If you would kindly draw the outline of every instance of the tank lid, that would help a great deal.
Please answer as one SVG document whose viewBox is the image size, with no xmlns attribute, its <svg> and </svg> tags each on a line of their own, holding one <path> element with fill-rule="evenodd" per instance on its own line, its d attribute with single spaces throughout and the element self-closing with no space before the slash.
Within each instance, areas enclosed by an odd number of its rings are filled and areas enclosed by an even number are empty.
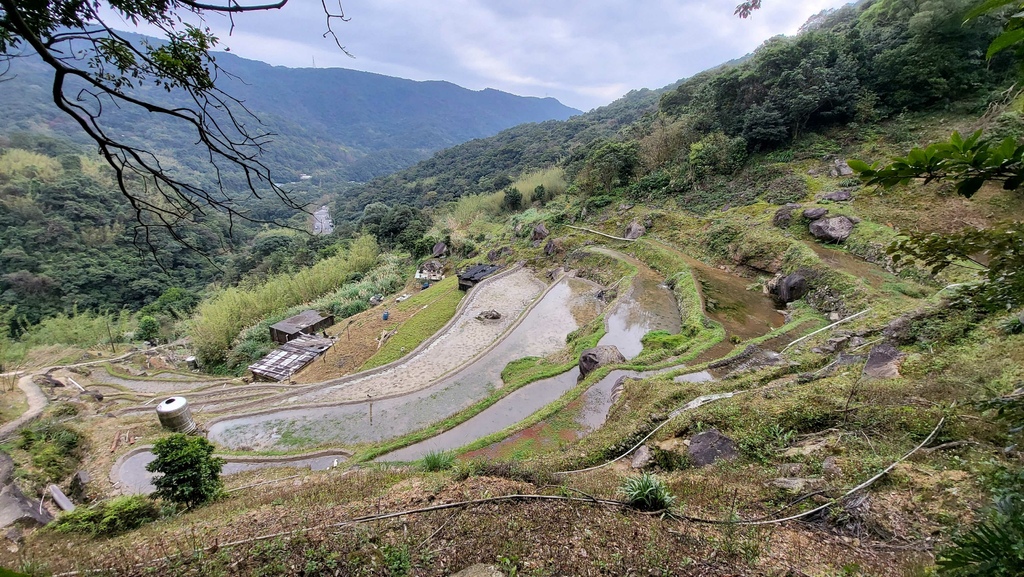
<svg viewBox="0 0 1024 577">
<path fill-rule="evenodd" d="M 168 413 L 178 411 L 187 406 L 187 400 L 183 397 L 170 397 L 160 403 L 157 407 L 157 413 Z"/>
</svg>

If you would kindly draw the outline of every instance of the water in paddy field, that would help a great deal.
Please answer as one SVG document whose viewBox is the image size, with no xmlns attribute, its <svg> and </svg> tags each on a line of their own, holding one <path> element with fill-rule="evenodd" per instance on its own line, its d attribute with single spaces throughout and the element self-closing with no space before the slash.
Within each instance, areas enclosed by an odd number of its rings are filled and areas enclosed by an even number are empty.
<svg viewBox="0 0 1024 577">
<path fill-rule="evenodd" d="M 545 356 L 564 348 L 566 335 L 579 327 L 571 313 L 574 301 L 597 290 L 594 283 L 568 277 L 557 283 L 506 338 L 468 367 L 423 390 L 396 398 L 376 400 L 370 401 L 315 408 L 285 410 L 224 420 L 211 426 L 208 438 L 220 445 L 235 450 L 289 449 L 322 444 L 342 445 L 386 440 L 420 429 L 462 410 L 484 398 L 501 384 L 500 373 L 509 362 L 527 356 Z"/>
<path fill-rule="evenodd" d="M 526 418 L 559 398 L 576 385 L 579 374 L 577 367 L 560 375 L 529 384 L 510 394 L 467 421 L 439 435 L 385 455 L 377 460 L 398 461 L 411 461 L 419 459 L 430 452 L 454 450 L 482 437 L 495 433 Z M 680 317 L 674 296 L 663 284 L 659 276 L 640 262 L 619 253 L 602 249 L 606 254 L 629 261 L 640 270 L 631 286 L 606 318 L 607 333 L 598 344 L 614 344 L 628 358 L 634 357 L 643 349 L 640 340 L 643 335 L 652 330 L 679 331 Z M 587 408 L 594 404 L 593 411 L 583 410 L 583 416 L 603 411 L 600 422 L 606 417 L 610 401 L 611 389 L 616 379 L 623 374 L 638 374 L 631 371 L 614 371 L 583 394 L 585 398 L 605 393 L 605 399 L 585 400 Z"/>
</svg>

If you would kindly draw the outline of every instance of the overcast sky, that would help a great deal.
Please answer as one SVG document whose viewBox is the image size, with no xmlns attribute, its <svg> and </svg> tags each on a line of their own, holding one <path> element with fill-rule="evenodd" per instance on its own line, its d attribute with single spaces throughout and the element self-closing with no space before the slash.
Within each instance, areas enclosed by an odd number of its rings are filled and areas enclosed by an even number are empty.
<svg viewBox="0 0 1024 577">
<path fill-rule="evenodd" d="M 746 21 L 732 15 L 738 0 L 642 0 L 638 2 L 531 0 L 447 0 L 431 2 L 408 0 L 342 0 L 348 21 L 332 23 L 341 42 L 355 58 L 344 55 L 330 38 L 325 40 L 326 20 L 321 3 L 314 0 L 292 0 L 282 10 L 237 16 L 235 30 L 229 37 L 226 19 L 215 17 L 208 22 L 233 53 L 243 57 L 291 67 L 343 67 L 417 80 L 445 80 L 473 90 L 493 88 L 524 96 L 550 96 L 584 111 L 606 104 L 636 88 L 657 88 L 752 51 L 772 35 L 793 34 L 808 17 L 824 9 L 841 6 L 847 0 L 765 1 L 765 6 Z M 121 22 L 108 21 L 117 29 Z"/>
</svg>

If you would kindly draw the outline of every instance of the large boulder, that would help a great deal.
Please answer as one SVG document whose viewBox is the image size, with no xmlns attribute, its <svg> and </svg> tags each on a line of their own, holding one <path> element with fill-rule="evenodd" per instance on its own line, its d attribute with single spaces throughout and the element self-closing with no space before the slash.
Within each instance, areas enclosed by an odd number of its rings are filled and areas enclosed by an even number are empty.
<svg viewBox="0 0 1024 577">
<path fill-rule="evenodd" d="M 836 159 L 833 165 L 830 169 L 830 175 L 834 177 L 845 177 L 852 176 L 854 173 L 853 169 L 849 166 L 846 160 L 840 159 Z"/>
<path fill-rule="evenodd" d="M 638 221 L 634 220 L 625 229 L 624 237 L 631 240 L 634 240 L 643 236 L 646 232 L 646 227 Z"/>
<path fill-rule="evenodd" d="M 847 239 L 850 235 L 854 227 L 853 221 L 844 216 L 838 216 L 836 217 L 819 219 L 812 222 L 809 227 L 811 234 L 816 238 L 822 241 L 832 243 L 839 243 Z"/>
<path fill-rule="evenodd" d="M 539 241 L 544 239 L 549 236 L 549 232 L 544 223 L 538 223 L 533 229 L 531 235 L 531 241 Z"/>
<path fill-rule="evenodd" d="M 795 272 L 785 276 L 778 275 L 767 284 L 768 291 L 773 300 L 777 305 L 782 306 L 786 304 L 797 300 L 804 296 L 808 291 L 808 284 L 806 276 L 800 271 Z"/>
<path fill-rule="evenodd" d="M 434 245 L 431 252 L 431 257 L 438 258 L 444 255 L 448 252 L 448 248 L 446 244 L 442 241 Z"/>
<path fill-rule="evenodd" d="M 783 228 L 784 229 L 789 227 L 792 221 L 792 214 L 796 207 L 790 206 L 782 206 L 775 213 L 772 220 L 773 225 L 779 228 Z"/>
<path fill-rule="evenodd" d="M 646 445 L 642 445 L 634 454 L 631 460 L 631 468 L 636 469 L 642 469 L 651 463 L 652 459 L 652 455 L 650 450 Z"/>
<path fill-rule="evenodd" d="M 0 528 L 5 529 L 16 525 L 24 527 L 43 526 L 53 519 L 45 509 L 41 511 L 35 501 L 28 498 L 12 483 L 4 486 L 0 491 Z"/>
<path fill-rule="evenodd" d="M 602 345 L 590 349 L 584 350 L 581 355 L 579 361 L 580 379 L 584 378 L 598 368 L 603 366 L 623 363 L 627 360 L 614 345 Z"/>
<path fill-rule="evenodd" d="M 738 455 L 737 445 L 733 440 L 723 435 L 717 429 L 711 429 L 691 437 L 687 453 L 692 464 L 698 467 L 709 465 L 718 460 L 734 460 Z"/>
<path fill-rule="evenodd" d="M 893 345 L 889 343 L 883 343 L 873 347 L 870 351 L 863 370 L 864 375 L 870 377 L 883 379 L 900 377 L 899 366 L 903 354 Z"/>
</svg>

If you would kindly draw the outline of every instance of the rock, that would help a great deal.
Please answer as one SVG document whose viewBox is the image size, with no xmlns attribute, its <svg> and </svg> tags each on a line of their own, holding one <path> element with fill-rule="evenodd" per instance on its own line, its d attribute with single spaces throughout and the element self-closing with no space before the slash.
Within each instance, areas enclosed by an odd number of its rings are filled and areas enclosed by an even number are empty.
<svg viewBox="0 0 1024 577">
<path fill-rule="evenodd" d="M 811 455 L 825 448 L 830 440 L 827 439 L 821 439 L 813 441 L 807 441 L 795 446 L 788 448 L 782 455 L 787 458 L 792 458 Z"/>
<path fill-rule="evenodd" d="M 563 239 L 548 238 L 549 239 L 544 248 L 544 253 L 548 256 L 552 256 L 558 254 L 562 254 L 564 251 L 564 243 Z"/>
<path fill-rule="evenodd" d="M 836 362 L 839 365 L 849 365 L 858 364 L 865 361 L 866 357 L 863 355 L 859 355 L 844 353 L 840 353 L 839 357 Z M 851 341 L 851 347 L 852 345 L 852 339 Z"/>
<path fill-rule="evenodd" d="M 650 464 L 652 457 L 650 450 L 646 445 L 642 445 L 634 454 L 631 461 L 631 467 L 634 469 L 641 469 Z"/>
<path fill-rule="evenodd" d="M 619 208 L 618 206 L 617 212 L 620 214 L 624 213 L 632 209 L 636 205 L 624 203 L 620 203 Z"/>
<path fill-rule="evenodd" d="M 792 213 L 793 209 L 789 207 L 780 207 L 775 213 L 772 220 L 773 225 L 779 228 L 788 228 L 792 221 Z"/>
<path fill-rule="evenodd" d="M 652 228 L 653 224 L 653 217 L 649 215 L 646 215 L 642 223 L 645 228 L 645 229 L 649 230 Z"/>
<path fill-rule="evenodd" d="M 487 565 L 482 563 L 478 563 L 451 575 L 451 577 L 505 577 L 503 573 L 493 565 Z"/>
<path fill-rule="evenodd" d="M 432 249 L 431 254 L 433 258 L 438 258 L 444 255 L 448 252 L 448 248 L 446 244 L 442 241 L 435 244 Z"/>
<path fill-rule="evenodd" d="M 160 356 L 155 356 L 148 358 L 147 363 L 150 369 L 159 370 L 174 370 L 175 366 L 166 357 Z"/>
<path fill-rule="evenodd" d="M 87 390 L 78 394 L 79 397 L 82 398 L 94 400 L 98 402 L 103 401 L 104 397 L 102 394 L 96 391 L 91 391 Z"/>
<path fill-rule="evenodd" d="M 865 376 L 882 379 L 895 378 L 900 376 L 899 369 L 899 365 L 903 355 L 895 346 L 889 343 L 882 343 L 871 348 L 863 372 Z"/>
<path fill-rule="evenodd" d="M 539 241 L 547 238 L 550 234 L 544 223 L 538 223 L 533 229 L 531 235 L 531 241 Z"/>
<path fill-rule="evenodd" d="M 646 227 L 642 224 L 635 220 L 634 220 L 625 229 L 624 237 L 628 239 L 634 240 L 643 236 L 646 232 Z"/>
<path fill-rule="evenodd" d="M 838 176 L 843 177 L 852 176 L 854 173 L 853 169 L 847 164 L 846 160 L 837 159 L 834 161 L 835 171 Z"/>
<path fill-rule="evenodd" d="M 90 474 L 84 470 L 79 470 L 72 478 L 69 488 L 69 496 L 77 501 L 82 501 L 85 499 L 87 486 L 91 480 Z"/>
<path fill-rule="evenodd" d="M 819 174 L 819 170 L 818 170 L 814 168 L 810 168 L 812 169 L 808 169 L 807 174 L 811 176 L 816 176 Z"/>
<path fill-rule="evenodd" d="M 823 217 L 828 213 L 828 209 L 824 208 L 816 207 L 818 208 L 810 208 L 803 210 L 802 214 L 806 219 L 814 221 L 819 219 Z"/>
<path fill-rule="evenodd" d="M 850 190 L 846 189 L 842 189 L 840 190 L 825 194 L 821 196 L 821 200 L 831 201 L 838 202 L 844 202 L 852 200 L 852 194 Z"/>
<path fill-rule="evenodd" d="M 614 345 L 603 345 L 582 351 L 579 361 L 580 379 L 581 380 L 598 368 L 606 365 L 623 363 L 627 360 Z"/>
<path fill-rule="evenodd" d="M 820 478 L 797 478 L 778 478 L 769 482 L 769 485 L 779 488 L 794 494 L 798 494 L 810 491 L 814 491 L 823 488 L 825 484 L 824 480 Z"/>
<path fill-rule="evenodd" d="M 476 319 L 481 320 L 499 320 L 502 316 L 498 311 L 491 309 L 482 312 L 476 316 Z"/>
<path fill-rule="evenodd" d="M 611 404 L 614 405 L 621 396 L 624 389 L 626 383 L 629 378 L 626 374 L 617 379 L 611 390 L 610 395 Z"/>
<path fill-rule="evenodd" d="M 662 442 L 657 445 L 661 451 L 672 453 L 684 453 L 688 445 L 689 441 L 676 437 L 672 438 Z"/>
<path fill-rule="evenodd" d="M 7 484 L 0 492 L 0 528 L 6 528 L 16 525 L 23 527 L 39 526 L 44 525 L 53 519 L 44 509 L 41 513 L 36 502 L 25 497 L 14 484 Z"/>
<path fill-rule="evenodd" d="M 812 222 L 809 227 L 811 234 L 821 241 L 833 243 L 838 243 L 847 239 L 852 232 L 854 224 L 850 219 L 844 216 L 838 216 L 836 217 L 819 219 Z"/>
<path fill-rule="evenodd" d="M 804 466 L 802 463 L 785 463 L 779 465 L 778 468 L 780 474 L 786 477 L 794 477 L 799 475 L 803 472 Z"/>
<path fill-rule="evenodd" d="M 829 321 L 834 322 L 840 321 L 842 317 L 839 312 L 835 311 L 828 313 L 827 317 Z"/>
<path fill-rule="evenodd" d="M 798 300 L 808 292 L 808 286 L 807 279 L 802 271 L 797 271 L 785 276 L 778 275 L 768 283 L 767 288 L 770 295 L 777 305 L 782 306 L 794 301 Z"/>
<path fill-rule="evenodd" d="M 6 531 L 4 535 L 7 540 L 17 546 L 23 545 L 24 541 L 24 531 L 19 527 L 15 526 L 10 528 Z"/>
<path fill-rule="evenodd" d="M 738 455 L 736 443 L 731 439 L 723 435 L 717 429 L 711 429 L 691 437 L 687 453 L 693 465 L 699 467 L 709 465 L 720 459 L 729 460 L 735 459 Z"/>
<path fill-rule="evenodd" d="M 506 255 L 511 254 L 512 252 L 511 248 L 506 246 L 498 249 L 494 249 L 490 250 L 487 254 L 487 258 L 489 262 L 494 262 Z"/>
<path fill-rule="evenodd" d="M 822 470 L 823 474 L 826 478 L 833 479 L 842 478 L 842 470 L 838 465 L 834 456 L 829 456 L 822 462 Z"/>
</svg>

